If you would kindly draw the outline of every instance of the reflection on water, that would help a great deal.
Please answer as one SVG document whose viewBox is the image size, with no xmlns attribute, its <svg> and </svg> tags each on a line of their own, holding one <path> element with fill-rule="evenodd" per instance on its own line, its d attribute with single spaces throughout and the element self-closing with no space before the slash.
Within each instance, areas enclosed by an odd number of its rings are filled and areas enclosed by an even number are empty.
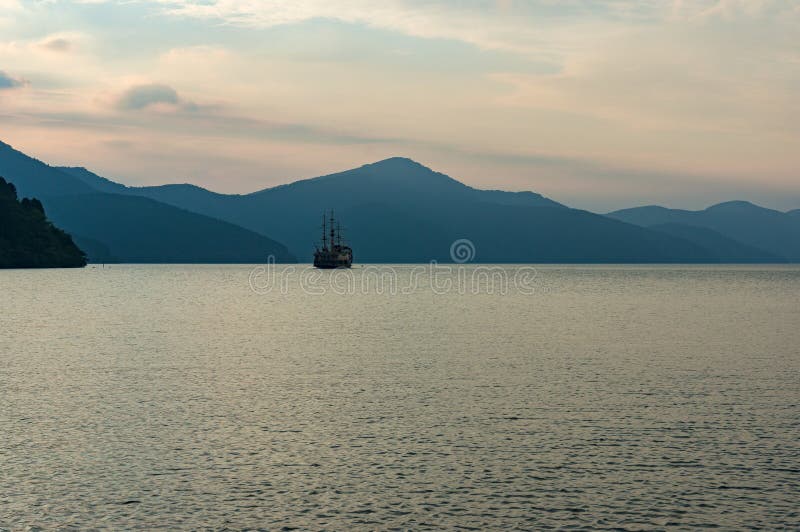
<svg viewBox="0 0 800 532">
<path fill-rule="evenodd" d="M 250 289 L 248 266 L 116 266 L 105 269 L 0 272 L 0 486 L 0 527 L 223 528 L 504 528 L 535 529 L 551 526 L 617 527 L 647 529 L 679 525 L 690 529 L 708 525 L 798 528 L 800 464 L 800 268 L 791 267 L 539 267 L 535 293 L 433 293 L 423 282 L 406 293 L 308 293 L 298 288 L 259 293 Z"/>
</svg>

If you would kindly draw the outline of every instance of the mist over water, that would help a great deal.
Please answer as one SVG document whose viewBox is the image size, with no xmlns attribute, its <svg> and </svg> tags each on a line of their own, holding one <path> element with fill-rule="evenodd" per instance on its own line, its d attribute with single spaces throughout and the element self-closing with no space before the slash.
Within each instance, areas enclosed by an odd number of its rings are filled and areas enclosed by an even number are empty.
<svg viewBox="0 0 800 532">
<path fill-rule="evenodd" d="M 0 528 L 63 527 L 384 529 L 501 528 L 535 529 L 569 526 L 600 528 L 799 527 L 800 459 L 800 266 L 538 266 L 534 292 L 432 291 L 424 275 L 409 291 L 312 294 L 291 282 L 288 290 L 254 291 L 249 284 L 253 266 L 187 266 L 181 265 L 0 272 Z M 396 268 L 402 282 L 413 269 Z"/>
</svg>

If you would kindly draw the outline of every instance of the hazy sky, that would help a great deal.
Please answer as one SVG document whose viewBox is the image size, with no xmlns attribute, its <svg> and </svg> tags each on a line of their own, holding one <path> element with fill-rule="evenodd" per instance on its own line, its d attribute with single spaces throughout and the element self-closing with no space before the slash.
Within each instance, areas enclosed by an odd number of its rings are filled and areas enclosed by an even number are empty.
<svg viewBox="0 0 800 532">
<path fill-rule="evenodd" d="M 120 1 L 0 0 L 0 140 L 52 164 L 80 165 L 130 185 L 189 181 L 222 192 L 244 192 L 357 166 L 394 155 L 407 156 L 477 187 L 536 191 L 575 206 L 597 210 L 652 203 L 694 208 L 727 199 L 749 199 L 778 209 L 800 208 L 800 0 L 362 0 L 134 0 Z"/>
</svg>

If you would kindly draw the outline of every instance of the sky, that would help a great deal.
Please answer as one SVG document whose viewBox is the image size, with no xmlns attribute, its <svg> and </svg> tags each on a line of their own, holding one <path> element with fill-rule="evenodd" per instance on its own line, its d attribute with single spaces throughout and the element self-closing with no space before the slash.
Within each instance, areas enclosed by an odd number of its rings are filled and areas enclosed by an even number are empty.
<svg viewBox="0 0 800 532">
<path fill-rule="evenodd" d="M 81 166 L 128 185 L 191 182 L 218 192 L 240 193 L 343 170 L 393 156 L 406 156 L 476 187 L 535 191 L 567 204 L 599 212 L 646 204 L 698 209 L 724 200 L 743 199 L 782 210 L 800 207 L 800 0 L 123 0 L 0 0 L 0 140 L 51 164 Z"/>
</svg>

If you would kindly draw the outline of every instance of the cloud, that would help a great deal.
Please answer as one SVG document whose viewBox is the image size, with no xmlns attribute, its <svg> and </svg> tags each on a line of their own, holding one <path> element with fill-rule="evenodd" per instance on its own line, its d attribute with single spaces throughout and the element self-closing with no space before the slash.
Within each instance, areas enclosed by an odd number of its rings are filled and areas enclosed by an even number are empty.
<svg viewBox="0 0 800 532">
<path fill-rule="evenodd" d="M 30 43 L 31 50 L 35 52 L 36 48 L 40 51 L 62 53 L 82 51 L 80 52 L 90 52 L 94 45 L 95 38 L 92 34 L 81 31 L 62 31 L 47 35 L 34 42 Z"/>
<path fill-rule="evenodd" d="M 18 79 L 13 77 L 4 71 L 0 71 L 0 90 L 4 90 L 18 88 L 23 86 L 27 84 L 27 81 L 23 79 Z"/>
<path fill-rule="evenodd" d="M 362 132 L 333 129 L 311 123 L 292 123 L 263 120 L 240 116 L 212 106 L 193 106 L 193 112 L 181 113 L 165 113 L 143 116 L 133 113 L 123 117 L 107 114 L 34 110 L 27 112 L 18 112 L 13 116 L 0 117 L 20 124 L 31 123 L 50 129 L 69 129 L 100 132 L 117 131 L 137 131 L 144 136 L 148 131 L 155 130 L 162 134 L 196 138 L 228 138 L 238 143 L 241 139 L 262 140 L 334 146 L 355 145 L 371 145 L 408 142 L 397 138 L 381 137 Z"/>
<path fill-rule="evenodd" d="M 129 88 L 121 95 L 116 104 L 118 109 L 125 110 L 140 110 L 152 106 L 161 104 L 173 107 L 178 107 L 181 103 L 181 99 L 175 89 L 167 85 L 154 83 L 154 84 L 137 85 Z"/>
<path fill-rule="evenodd" d="M 764 0 L 760 2 L 732 0 L 720 2 L 698 2 L 690 12 L 678 1 L 675 11 L 690 19 L 644 28 L 634 28 L 598 43 L 593 49 L 575 50 L 559 73 L 533 76 L 525 73 L 493 73 L 490 77 L 513 88 L 501 102 L 512 106 L 554 110 L 616 122 L 639 131 L 695 130 L 709 135 L 706 143 L 711 144 L 718 134 L 797 135 L 800 110 L 796 95 L 800 87 L 800 65 L 793 62 L 797 26 L 800 22 L 800 11 L 794 17 L 780 5 Z"/>
<path fill-rule="evenodd" d="M 0 0 L 0 11 L 18 11 L 22 9 L 22 7 L 19 0 Z"/>
<path fill-rule="evenodd" d="M 3 112 L 28 120 L 14 126 L 42 147 L 53 130 L 63 133 L 46 148 L 73 152 L 68 128 L 93 128 L 97 138 L 123 138 L 164 150 L 178 142 L 200 142 L 208 156 L 247 145 L 248 173 L 256 180 L 265 148 L 281 154 L 283 176 L 407 152 L 409 146 L 436 166 L 489 187 L 504 188 L 512 184 L 591 205 L 592 197 L 669 198 L 670 187 L 695 193 L 719 183 L 714 199 L 725 199 L 741 180 L 799 191 L 796 169 L 800 163 L 800 54 L 797 44 L 800 0 L 394 0 L 257 0 L 134 0 L 87 8 L 65 0 L 34 2 L 0 0 L 0 65 L 15 75 L 0 77 L 0 89 L 31 83 L 31 90 L 4 91 Z M 219 175 L 231 174 L 220 158 Z M 195 162 L 193 154 L 182 161 L 189 169 Z M 11 21 L 8 32 L 2 24 L 3 15 Z M 463 155 L 485 152 L 503 157 Z"/>
<path fill-rule="evenodd" d="M 587 42 L 587 34 L 601 37 L 619 30 L 620 25 L 642 24 L 646 25 L 672 21 L 702 21 L 717 18 L 730 19 L 798 13 L 795 2 L 783 0 L 677 0 L 574 0 L 559 2 L 552 0 L 527 0 L 523 2 L 484 0 L 457 3 L 447 0 L 384 0 L 379 3 L 369 0 L 295 0 L 290 2 L 276 0 L 150 0 L 172 15 L 199 19 L 218 20 L 233 26 L 260 28 L 296 24 L 315 19 L 327 19 L 394 31 L 420 38 L 459 40 L 483 49 L 502 50 L 534 55 L 565 53 Z"/>
<path fill-rule="evenodd" d="M 465 4 L 445 1 L 386 0 L 378 3 L 367 0 L 345 0 L 338 2 L 323 0 L 297 0 L 290 2 L 279 0 L 263 0 L 256 2 L 249 0 L 157 0 L 170 15 L 197 19 L 218 20 L 230 25 L 254 28 L 267 28 L 324 19 L 362 25 L 427 39 L 444 39 L 464 42 L 482 49 L 501 50 L 531 54 L 548 53 L 555 43 L 552 37 L 553 30 L 571 24 L 580 14 L 576 8 L 567 6 L 570 16 L 564 16 L 553 8 L 553 0 L 534 0 L 512 4 L 481 1 Z M 618 11 L 618 1 L 598 1 L 595 10 Z"/>
<path fill-rule="evenodd" d="M 39 46 L 47 50 L 58 52 L 66 52 L 71 50 L 74 46 L 73 42 L 66 38 L 60 37 L 53 37 L 45 40 L 40 43 L 39 42 Z"/>
</svg>

